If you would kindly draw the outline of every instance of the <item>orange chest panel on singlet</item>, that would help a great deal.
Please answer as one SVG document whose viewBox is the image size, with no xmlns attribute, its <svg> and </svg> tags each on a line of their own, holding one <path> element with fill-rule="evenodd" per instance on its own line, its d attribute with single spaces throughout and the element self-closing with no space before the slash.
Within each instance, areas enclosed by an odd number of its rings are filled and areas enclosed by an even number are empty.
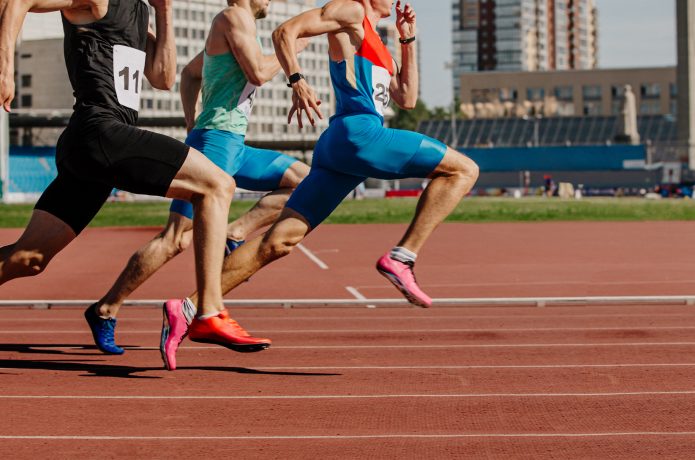
<svg viewBox="0 0 695 460">
<path fill-rule="evenodd" d="M 362 43 L 356 55 L 364 58 L 368 60 L 375 66 L 386 69 L 391 77 L 394 73 L 393 59 L 388 49 L 384 44 L 378 34 L 373 28 L 369 20 L 365 17 L 363 24 L 365 35 Z"/>
</svg>

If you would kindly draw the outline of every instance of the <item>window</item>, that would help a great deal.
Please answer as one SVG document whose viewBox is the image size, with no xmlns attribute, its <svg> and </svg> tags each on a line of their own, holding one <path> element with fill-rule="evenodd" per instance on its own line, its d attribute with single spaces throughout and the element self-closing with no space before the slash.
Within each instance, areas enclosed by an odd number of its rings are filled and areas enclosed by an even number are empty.
<svg viewBox="0 0 695 460">
<path fill-rule="evenodd" d="M 647 115 L 653 115 L 660 114 L 660 105 L 659 101 L 642 101 L 640 105 L 640 114 Z"/>
<path fill-rule="evenodd" d="M 516 101 L 517 99 L 517 90 L 513 88 L 501 88 L 499 94 L 499 100 L 504 102 L 509 101 Z"/>
<path fill-rule="evenodd" d="M 600 85 L 583 85 L 582 92 L 584 100 L 600 100 L 602 97 L 602 89 Z"/>
<path fill-rule="evenodd" d="M 24 88 L 30 88 L 32 84 L 32 75 L 22 75 L 21 78 L 21 86 Z"/>
<path fill-rule="evenodd" d="M 613 99 L 621 99 L 624 95 L 625 90 L 624 85 L 613 85 L 611 89 L 611 92 Z"/>
<path fill-rule="evenodd" d="M 560 87 L 556 87 L 554 91 L 556 98 L 561 101 L 569 101 L 573 100 L 573 86 L 562 86 Z"/>
<path fill-rule="evenodd" d="M 661 94 L 661 85 L 657 83 L 647 83 L 641 85 L 641 94 L 642 98 L 659 98 Z"/>
<path fill-rule="evenodd" d="M 527 91 L 527 99 L 531 101 L 534 101 L 543 100 L 545 96 L 545 89 L 543 88 L 528 88 Z"/>
<path fill-rule="evenodd" d="M 28 94 L 21 96 L 21 107 L 24 108 L 28 108 L 32 107 L 32 95 Z"/>
</svg>

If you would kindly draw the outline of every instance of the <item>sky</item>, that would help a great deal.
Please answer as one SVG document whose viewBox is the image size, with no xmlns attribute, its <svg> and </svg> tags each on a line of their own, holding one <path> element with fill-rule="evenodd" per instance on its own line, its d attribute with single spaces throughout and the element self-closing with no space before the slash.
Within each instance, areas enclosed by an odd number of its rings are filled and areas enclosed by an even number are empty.
<svg viewBox="0 0 695 460">
<path fill-rule="evenodd" d="M 676 64 L 675 9 L 675 0 L 594 0 L 598 9 L 599 25 L 599 68 L 615 68 L 653 66 L 670 66 Z M 421 79 L 423 100 L 429 106 L 445 106 L 451 103 L 452 96 L 450 71 L 444 71 L 444 63 L 451 58 L 451 10 L 452 0 L 408 0 L 416 11 L 422 57 L 422 75 Z M 319 5 L 325 4 L 327 0 L 318 0 Z"/>
</svg>

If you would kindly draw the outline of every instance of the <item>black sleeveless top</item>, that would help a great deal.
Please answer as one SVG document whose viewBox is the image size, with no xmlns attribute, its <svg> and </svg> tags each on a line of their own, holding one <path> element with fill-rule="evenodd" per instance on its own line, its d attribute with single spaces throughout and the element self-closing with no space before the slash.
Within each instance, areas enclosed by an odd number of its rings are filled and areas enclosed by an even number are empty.
<svg viewBox="0 0 695 460">
<path fill-rule="evenodd" d="M 107 13 L 101 20 L 85 25 L 73 25 L 62 15 L 64 34 L 64 53 L 67 70 L 76 100 L 72 120 L 86 122 L 114 119 L 133 126 L 136 122 L 144 70 L 145 54 L 148 32 L 149 12 L 147 4 L 140 0 L 109 0 Z"/>
</svg>

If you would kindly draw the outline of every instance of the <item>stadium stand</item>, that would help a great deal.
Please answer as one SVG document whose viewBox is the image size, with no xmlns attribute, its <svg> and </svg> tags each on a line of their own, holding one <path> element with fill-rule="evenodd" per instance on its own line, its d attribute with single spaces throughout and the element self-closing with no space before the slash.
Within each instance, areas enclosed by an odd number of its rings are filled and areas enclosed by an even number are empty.
<svg viewBox="0 0 695 460">
<path fill-rule="evenodd" d="M 617 117 L 595 116 L 584 116 L 580 117 L 558 117 L 535 119 L 509 118 L 457 120 L 458 148 L 485 147 L 529 147 L 534 145 L 536 140 L 534 131 L 537 129 L 538 146 L 591 145 L 602 145 L 611 144 L 617 131 L 618 123 Z M 676 119 L 669 115 L 638 116 L 638 130 L 641 136 L 642 142 L 659 143 L 676 143 Z M 418 130 L 422 133 L 440 140 L 448 144 L 452 143 L 450 120 L 428 120 L 420 123 Z"/>
</svg>

